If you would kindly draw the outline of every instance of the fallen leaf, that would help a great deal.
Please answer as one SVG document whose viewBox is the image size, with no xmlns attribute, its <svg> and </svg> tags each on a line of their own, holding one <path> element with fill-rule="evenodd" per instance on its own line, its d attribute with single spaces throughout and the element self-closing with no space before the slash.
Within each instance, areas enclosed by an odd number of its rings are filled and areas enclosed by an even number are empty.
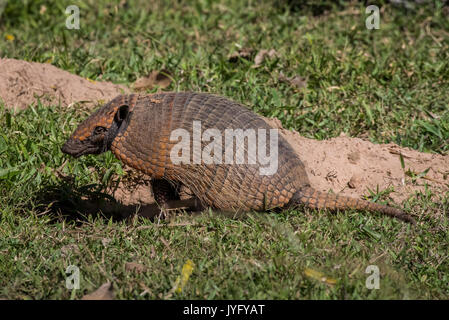
<svg viewBox="0 0 449 320">
<path fill-rule="evenodd" d="M 101 243 L 102 241 L 103 246 L 106 247 L 109 245 L 112 240 L 108 238 L 102 238 Z"/>
<path fill-rule="evenodd" d="M 79 253 L 79 249 L 78 245 L 74 244 L 69 244 L 61 247 L 60 251 L 61 251 L 62 256 L 67 256 L 71 253 L 75 253 L 73 254 Z"/>
<path fill-rule="evenodd" d="M 327 284 L 332 285 L 336 284 L 337 281 L 335 279 L 326 277 L 323 273 L 309 268 L 304 269 L 304 273 L 307 277 L 323 282 Z"/>
<path fill-rule="evenodd" d="M 289 84 L 298 89 L 305 88 L 307 85 L 307 79 L 303 77 L 299 76 L 287 77 L 281 72 L 279 75 L 279 80 L 285 82 L 289 83 Z"/>
<path fill-rule="evenodd" d="M 134 89 L 137 90 L 145 90 L 149 89 L 150 90 L 154 88 L 155 87 L 159 87 L 160 89 L 164 89 L 168 87 L 171 83 L 171 78 L 170 80 L 169 73 L 165 70 L 161 70 L 163 71 L 152 71 L 148 76 L 142 77 L 135 81 L 134 85 Z"/>
<path fill-rule="evenodd" d="M 307 83 L 307 80 L 304 78 L 300 76 L 295 76 L 289 80 L 290 84 L 294 86 L 299 89 L 302 88 L 306 87 Z"/>
<path fill-rule="evenodd" d="M 129 272 L 134 272 L 139 273 L 143 272 L 147 270 L 147 268 L 145 265 L 135 262 L 128 262 L 126 263 L 125 264 L 125 270 Z"/>
<path fill-rule="evenodd" d="M 114 294 L 111 282 L 107 282 L 102 285 L 95 291 L 89 294 L 84 295 L 81 299 L 82 300 L 113 300 L 114 298 Z"/>
<path fill-rule="evenodd" d="M 192 260 L 188 259 L 182 268 L 181 274 L 177 279 L 174 286 L 171 291 L 172 292 L 181 293 L 183 289 L 187 283 L 189 278 L 192 273 L 194 268 L 194 264 Z"/>
<path fill-rule="evenodd" d="M 254 50 L 251 48 L 242 48 L 237 51 L 234 52 L 228 56 L 229 63 L 230 62 L 236 62 L 241 58 L 249 60 Z"/>
<path fill-rule="evenodd" d="M 271 58 L 278 55 L 276 51 L 273 49 L 270 50 L 262 49 L 257 54 L 254 60 L 254 66 L 252 67 L 257 67 L 261 65 L 266 58 L 266 57 Z"/>
</svg>

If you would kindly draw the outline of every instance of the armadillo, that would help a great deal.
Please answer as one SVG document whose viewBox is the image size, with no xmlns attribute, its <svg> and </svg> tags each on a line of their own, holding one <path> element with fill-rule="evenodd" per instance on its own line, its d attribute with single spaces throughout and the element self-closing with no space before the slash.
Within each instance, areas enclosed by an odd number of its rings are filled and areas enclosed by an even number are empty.
<svg viewBox="0 0 449 320">
<path fill-rule="evenodd" d="M 356 209 L 382 213 L 412 223 L 416 223 L 413 218 L 400 209 L 350 197 L 317 191 L 310 184 L 304 165 L 288 142 L 281 135 L 277 136 L 276 145 L 272 145 L 272 140 L 267 138 L 274 130 L 262 118 L 243 105 L 220 96 L 203 93 L 183 92 L 175 93 L 165 93 L 120 95 L 104 105 L 82 122 L 63 146 L 61 151 L 75 157 L 87 154 L 99 154 L 109 150 L 125 164 L 150 176 L 152 180 L 152 188 L 157 202 L 161 203 L 178 199 L 177 187 L 183 185 L 190 189 L 204 206 L 225 211 L 264 211 L 276 208 L 285 208 L 302 205 L 310 208 L 336 210 Z M 184 151 L 179 148 L 180 136 L 173 135 L 174 132 L 184 132 L 194 136 L 199 125 L 205 134 L 209 128 L 224 135 L 229 129 L 240 130 L 245 133 L 255 132 L 265 134 L 265 142 L 259 134 L 260 142 L 254 149 L 254 141 L 250 140 L 251 136 L 244 136 L 242 141 L 231 141 L 233 154 L 225 146 L 226 137 L 220 141 L 225 148 L 217 149 L 206 147 L 212 140 L 200 136 L 200 141 L 189 140 Z M 261 169 L 266 168 L 266 160 L 263 165 L 256 152 L 249 152 L 265 146 L 265 152 L 276 151 L 276 167 L 274 172 L 263 173 Z M 237 148 L 241 147 L 247 156 L 246 161 L 237 161 Z M 210 157 L 202 160 L 205 150 L 209 151 Z M 173 158 L 181 154 L 182 158 Z"/>
</svg>

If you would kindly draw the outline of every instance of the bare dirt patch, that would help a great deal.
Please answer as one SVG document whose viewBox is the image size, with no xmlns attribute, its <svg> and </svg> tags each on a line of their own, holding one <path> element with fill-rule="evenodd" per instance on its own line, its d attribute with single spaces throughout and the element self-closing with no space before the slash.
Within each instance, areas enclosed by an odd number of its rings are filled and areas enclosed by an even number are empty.
<svg viewBox="0 0 449 320">
<path fill-rule="evenodd" d="M 293 147 L 306 166 L 308 175 L 313 187 L 321 191 L 327 192 L 331 189 L 336 193 L 357 197 L 369 194 L 368 188 L 374 191 L 394 188 L 389 197 L 398 204 L 417 192 L 424 191 L 426 184 L 436 195 L 449 191 L 449 156 L 423 153 L 407 148 L 403 148 L 393 143 L 387 144 L 376 144 L 357 138 L 351 138 L 344 135 L 324 141 L 319 141 L 302 137 L 297 132 L 284 129 L 278 119 L 265 119 L 272 126 L 279 129 L 281 133 Z M 130 91 L 126 87 L 104 82 L 92 82 L 47 64 L 32 63 L 10 59 L 0 59 L 0 96 L 8 107 L 23 108 L 34 102 L 39 97 L 43 103 L 51 104 L 59 101 L 63 105 L 69 105 L 75 102 L 84 102 L 93 104 L 101 100 L 108 100 L 119 94 Z M 148 178 L 133 172 L 111 192 L 114 197 L 125 205 L 149 204 L 154 202 L 151 192 Z M 401 164 L 400 155 L 404 158 L 404 169 Z"/>
<path fill-rule="evenodd" d="M 24 109 L 39 99 L 45 105 L 57 104 L 68 105 L 77 102 L 95 105 L 100 100 L 106 101 L 111 99 L 119 94 L 129 92 L 129 89 L 124 86 L 114 84 L 107 82 L 101 82 L 86 79 L 57 68 L 50 64 L 44 64 L 32 62 L 28 62 L 14 59 L 0 58 L 0 97 L 8 108 Z"/>
</svg>

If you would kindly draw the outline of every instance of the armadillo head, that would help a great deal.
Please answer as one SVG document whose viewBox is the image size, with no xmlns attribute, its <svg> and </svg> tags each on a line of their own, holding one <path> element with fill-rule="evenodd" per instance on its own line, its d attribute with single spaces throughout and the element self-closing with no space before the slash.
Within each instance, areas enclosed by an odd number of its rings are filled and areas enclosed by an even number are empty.
<svg viewBox="0 0 449 320">
<path fill-rule="evenodd" d="M 82 122 L 71 136 L 61 148 L 62 152 L 77 157 L 87 154 L 99 154 L 109 150 L 112 142 L 119 132 L 123 131 L 127 126 L 130 114 L 130 104 L 131 100 L 135 101 L 132 96 L 119 96 L 114 99 L 102 107 Z"/>
</svg>

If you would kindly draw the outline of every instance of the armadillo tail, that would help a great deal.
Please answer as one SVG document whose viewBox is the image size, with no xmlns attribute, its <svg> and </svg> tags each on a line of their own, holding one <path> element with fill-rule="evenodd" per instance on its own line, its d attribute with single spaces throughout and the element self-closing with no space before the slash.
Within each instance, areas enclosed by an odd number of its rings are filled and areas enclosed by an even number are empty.
<svg viewBox="0 0 449 320">
<path fill-rule="evenodd" d="M 340 210 L 355 209 L 379 212 L 413 224 L 417 224 L 414 219 L 403 211 L 399 209 L 355 198 L 321 192 L 316 190 L 311 187 L 304 187 L 297 191 L 292 200 L 292 203 L 301 204 L 311 208 L 319 209 Z"/>
</svg>

